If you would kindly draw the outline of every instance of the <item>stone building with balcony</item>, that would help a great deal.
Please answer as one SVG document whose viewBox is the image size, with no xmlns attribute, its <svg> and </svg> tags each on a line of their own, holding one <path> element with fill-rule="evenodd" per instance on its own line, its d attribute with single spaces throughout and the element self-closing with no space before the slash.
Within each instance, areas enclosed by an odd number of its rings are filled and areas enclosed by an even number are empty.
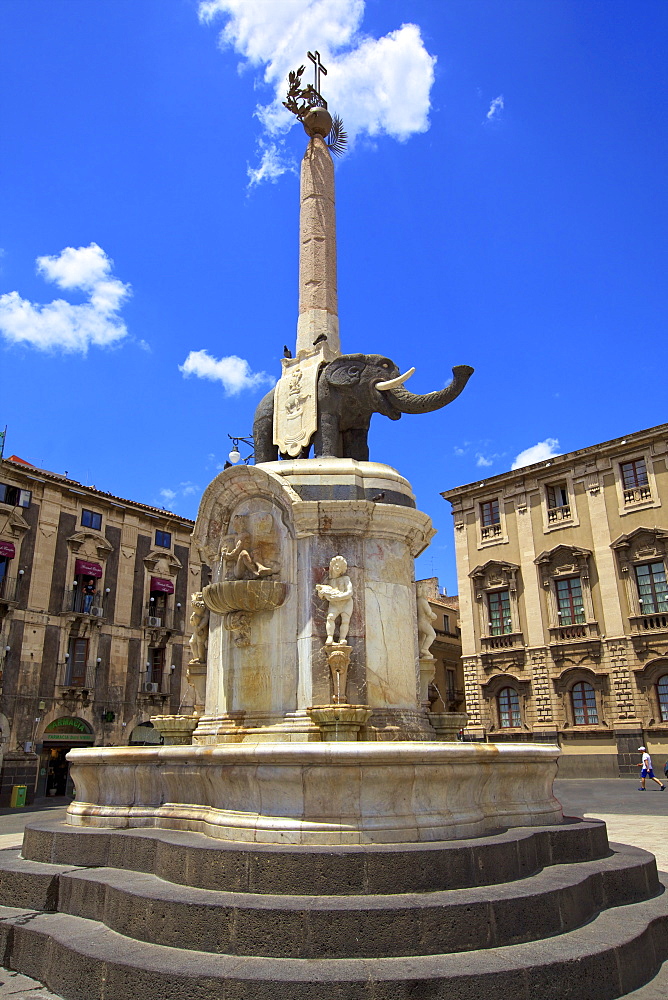
<svg viewBox="0 0 668 1000">
<path fill-rule="evenodd" d="M 69 789 L 65 755 L 71 747 L 151 742 L 159 738 L 149 725 L 151 716 L 192 710 L 194 692 L 186 681 L 190 595 L 208 581 L 207 571 L 189 545 L 193 522 L 168 511 L 126 500 L 33 466 L 13 456 L 0 462 L 0 806 L 7 805 L 14 784 L 28 784 L 28 795 L 63 794 Z"/>
<path fill-rule="evenodd" d="M 668 454 L 668 425 L 661 425 L 442 493 L 453 508 L 458 571 L 462 652 L 468 734 L 480 739 L 558 741 L 562 748 L 560 775 L 588 777 L 637 775 L 638 746 L 647 745 L 657 772 L 662 769 L 668 753 Z"/>
</svg>

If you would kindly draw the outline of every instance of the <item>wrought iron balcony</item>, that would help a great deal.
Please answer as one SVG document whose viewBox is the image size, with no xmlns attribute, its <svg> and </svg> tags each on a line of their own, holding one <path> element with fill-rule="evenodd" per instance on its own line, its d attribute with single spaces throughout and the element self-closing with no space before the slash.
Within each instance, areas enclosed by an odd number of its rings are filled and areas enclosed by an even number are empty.
<svg viewBox="0 0 668 1000">
<path fill-rule="evenodd" d="M 71 663 L 69 659 L 58 665 L 56 683 L 56 687 L 60 689 L 82 691 L 94 691 L 95 686 L 96 664 L 86 664 L 84 669 L 83 665 Z"/>
<path fill-rule="evenodd" d="M 20 577 L 13 577 L 5 576 L 0 581 L 0 603 L 10 604 L 14 604 L 18 602 Z"/>
<path fill-rule="evenodd" d="M 167 630 L 174 630 L 178 627 L 175 619 L 174 610 L 167 608 L 156 607 L 152 604 L 148 604 L 145 609 L 143 621 L 144 626 L 151 628 L 161 628 Z"/>
<path fill-rule="evenodd" d="M 651 489 L 649 485 L 647 485 L 624 490 L 624 505 L 631 505 L 652 499 Z"/>
<path fill-rule="evenodd" d="M 68 613 L 88 616 L 94 618 L 104 618 L 104 593 L 86 594 L 82 589 L 76 588 L 64 591 L 63 608 L 63 613 Z"/>
<path fill-rule="evenodd" d="M 160 680 L 153 679 L 150 671 L 144 673 L 140 673 L 139 697 L 164 697 L 170 694 L 171 673 L 167 668 L 163 672 Z"/>
<path fill-rule="evenodd" d="M 547 514 L 549 523 L 555 523 L 564 520 L 571 520 L 571 506 L 567 504 L 561 506 L 548 508 Z"/>
</svg>

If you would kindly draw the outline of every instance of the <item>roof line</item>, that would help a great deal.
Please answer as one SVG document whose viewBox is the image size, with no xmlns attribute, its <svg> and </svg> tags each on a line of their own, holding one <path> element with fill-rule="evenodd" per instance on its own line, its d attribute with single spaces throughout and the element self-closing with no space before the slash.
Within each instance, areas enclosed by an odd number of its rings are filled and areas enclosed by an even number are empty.
<svg viewBox="0 0 668 1000">
<path fill-rule="evenodd" d="M 501 473 L 442 491 L 440 495 L 447 499 L 461 491 L 479 488 L 487 487 L 497 481 L 510 476 L 519 476 L 534 473 L 557 464 L 565 464 L 577 457 L 595 449 L 604 449 L 616 447 L 632 442 L 645 435 L 661 432 L 668 432 L 668 423 L 659 425 L 630 433 L 614 439 L 591 445 L 563 454 L 553 456 L 530 465 L 524 466 Z"/>
<path fill-rule="evenodd" d="M 173 512 L 136 501 L 117 496 L 111 493 L 99 490 L 94 487 L 88 486 L 59 474 L 48 471 L 21 461 L 17 462 L 9 458 L 3 458 L 1 464 L 13 466 L 25 474 L 28 468 L 49 480 L 55 481 L 67 488 L 71 488 L 73 492 L 77 492 L 76 487 L 96 496 L 140 508 L 161 516 L 165 518 L 170 518 L 193 525 L 195 522 L 191 519 L 184 517 Z"/>
</svg>

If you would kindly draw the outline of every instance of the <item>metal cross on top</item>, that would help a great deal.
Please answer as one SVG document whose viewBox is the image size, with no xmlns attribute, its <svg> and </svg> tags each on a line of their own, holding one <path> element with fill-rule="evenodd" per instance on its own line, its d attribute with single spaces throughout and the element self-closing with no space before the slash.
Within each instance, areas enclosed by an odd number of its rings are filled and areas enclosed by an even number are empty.
<svg viewBox="0 0 668 1000">
<path fill-rule="evenodd" d="M 327 69 L 321 64 L 319 52 L 316 50 L 314 54 L 309 51 L 307 54 L 309 59 L 314 63 L 315 74 L 314 87 L 317 94 L 321 97 L 320 86 L 320 77 L 321 73 L 326 76 L 327 74 Z"/>
</svg>

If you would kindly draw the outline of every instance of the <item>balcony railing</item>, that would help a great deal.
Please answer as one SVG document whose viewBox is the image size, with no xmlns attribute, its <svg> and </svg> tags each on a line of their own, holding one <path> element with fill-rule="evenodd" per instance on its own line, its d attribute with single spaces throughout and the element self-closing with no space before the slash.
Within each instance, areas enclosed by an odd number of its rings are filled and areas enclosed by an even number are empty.
<svg viewBox="0 0 668 1000">
<path fill-rule="evenodd" d="M 487 540 L 497 536 L 501 536 L 501 524 L 499 523 L 485 526 L 481 526 L 481 537 L 483 540 Z"/>
<path fill-rule="evenodd" d="M 156 696 L 168 696 L 170 692 L 171 671 L 164 669 L 161 679 L 157 680 L 153 678 L 150 671 L 140 674 L 139 695 L 147 697 Z"/>
<path fill-rule="evenodd" d="M 596 622 L 581 623 L 565 625 L 561 625 L 549 628 L 551 642 L 571 642 L 584 641 L 599 637 L 599 628 Z"/>
<path fill-rule="evenodd" d="M 489 635 L 481 637 L 481 643 L 483 651 L 487 652 L 499 650 L 515 648 L 524 646 L 523 632 L 514 632 L 500 635 Z"/>
<path fill-rule="evenodd" d="M 11 577 L 5 576 L 0 582 L 0 602 L 9 603 L 14 603 L 18 601 L 20 577 Z"/>
<path fill-rule="evenodd" d="M 641 633 L 651 631 L 655 631 L 668 630 L 668 613 L 664 612 L 657 612 L 659 613 L 643 614 L 630 617 L 631 630 L 635 633 Z"/>
<path fill-rule="evenodd" d="M 174 611 L 168 608 L 157 608 L 149 604 L 145 609 L 143 623 L 145 627 L 158 628 L 173 630 L 177 627 Z"/>
<path fill-rule="evenodd" d="M 100 593 L 90 594 L 86 594 L 81 590 L 75 588 L 70 590 L 66 590 L 64 594 L 63 605 L 63 612 L 89 616 L 100 618 L 104 617 L 104 594 Z"/>
<path fill-rule="evenodd" d="M 549 523 L 555 523 L 562 520 L 567 520 L 571 519 L 571 508 L 569 504 L 560 506 L 549 508 L 547 514 Z"/>
<path fill-rule="evenodd" d="M 95 682 L 96 664 L 87 664 L 83 670 L 80 665 L 72 664 L 67 660 L 58 665 L 56 686 L 62 689 L 79 690 L 85 690 L 92 691 L 95 687 Z"/>
<path fill-rule="evenodd" d="M 649 485 L 624 490 L 624 501 L 625 505 L 630 505 L 651 499 L 651 489 Z"/>
</svg>

